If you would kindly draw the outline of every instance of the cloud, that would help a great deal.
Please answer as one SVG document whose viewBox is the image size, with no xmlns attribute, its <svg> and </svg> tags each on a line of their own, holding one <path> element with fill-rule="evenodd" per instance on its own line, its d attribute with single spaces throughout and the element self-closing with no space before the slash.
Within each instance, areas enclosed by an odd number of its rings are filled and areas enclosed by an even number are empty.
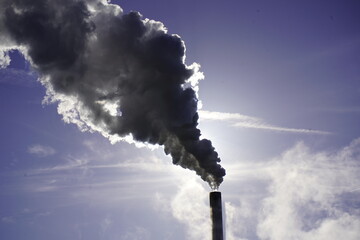
<svg viewBox="0 0 360 240">
<path fill-rule="evenodd" d="M 1 222 L 9 224 L 14 223 L 16 222 L 14 218 L 11 216 L 5 216 L 1 218 Z"/>
<path fill-rule="evenodd" d="M 261 238 L 274 240 L 287 239 L 356 239 L 360 239 L 360 219 L 359 202 L 360 192 L 355 190 L 360 184 L 359 172 L 360 168 L 360 139 L 357 139 L 347 147 L 335 153 L 322 152 L 313 154 L 308 147 L 301 143 L 284 153 L 280 158 L 273 161 L 269 172 L 272 182 L 269 188 L 270 195 L 263 202 L 263 211 L 258 228 L 258 233 Z"/>
<path fill-rule="evenodd" d="M 321 111 L 333 113 L 343 114 L 347 114 L 356 113 L 356 114 L 360 112 L 360 107 L 356 106 L 348 107 L 340 107 L 326 108 L 318 109 Z"/>
<path fill-rule="evenodd" d="M 171 208 L 172 214 L 175 218 L 186 226 L 187 239 L 210 239 L 211 235 L 210 212 L 208 205 L 208 192 L 197 182 L 193 179 L 183 181 L 179 190 L 175 196 L 171 201 Z"/>
<path fill-rule="evenodd" d="M 227 240 L 277 240 L 290 239 L 311 240 L 360 239 L 360 175 L 360 138 L 342 149 L 316 152 L 305 144 L 300 142 L 275 158 L 262 162 L 242 162 L 235 166 L 228 166 L 228 180 L 222 187 L 226 225 Z M 71 198 L 71 202 L 85 202 L 90 200 L 97 206 L 105 206 L 111 209 L 136 201 L 149 203 L 156 202 L 149 210 L 158 217 L 164 217 L 169 224 L 180 224 L 176 229 L 187 232 L 183 239 L 210 239 L 210 216 L 207 186 L 195 177 L 193 172 L 180 169 L 166 163 L 165 159 L 161 160 L 155 158 L 151 161 L 152 165 L 143 165 L 146 160 L 140 157 L 124 162 L 124 166 L 116 166 L 118 153 L 110 157 L 112 161 L 94 159 L 102 155 L 101 151 L 87 161 L 75 158 L 68 161 L 67 165 L 56 167 L 52 173 L 27 177 L 25 185 L 35 180 L 44 187 L 43 191 L 57 191 L 63 195 Z M 138 227 L 133 225 L 117 237 L 127 239 L 139 239 L 154 238 L 157 229 L 153 229 L 145 224 Z M 95 173 L 84 180 L 77 180 L 79 171 L 67 171 L 72 168 L 80 170 L 87 164 Z M 111 225 L 109 220 L 104 220 L 102 227 L 115 226 L 115 219 L 109 219 L 114 221 Z M 44 180 L 57 178 L 58 182 L 49 182 Z M 62 175 L 62 170 L 66 171 L 66 175 Z M 112 196 L 107 199 L 102 196 Z M 155 165 L 161 166 L 156 170 Z M 172 169 L 166 171 L 165 167 Z M 156 154 L 156 150 L 150 153 Z M 57 187 L 51 190 L 51 186 Z"/>
<path fill-rule="evenodd" d="M 88 164 L 89 160 L 88 159 L 83 157 L 78 157 L 68 156 L 65 158 L 66 162 L 66 163 L 58 165 L 54 167 L 45 169 L 40 169 L 43 171 L 60 171 L 76 169 L 80 169 L 84 170 L 88 168 Z"/>
<path fill-rule="evenodd" d="M 259 118 L 249 116 L 236 113 L 231 113 L 217 112 L 201 110 L 199 112 L 200 120 L 209 121 L 222 121 L 230 123 L 232 127 L 248 128 L 281 132 L 297 133 L 308 134 L 323 134 L 321 135 L 331 134 L 330 132 L 317 130 L 308 129 L 290 128 L 277 126 L 266 123 L 265 121 Z"/>
<path fill-rule="evenodd" d="M 134 229 L 123 234 L 120 238 L 120 240 L 149 240 L 151 239 L 151 235 L 150 231 L 145 228 L 137 226 L 138 227 L 134 227 Z"/>
<path fill-rule="evenodd" d="M 101 155 L 102 151 L 98 150 L 99 151 L 98 155 L 90 157 L 86 156 L 79 156 L 75 157 L 70 155 L 65 157 L 66 162 L 50 167 L 35 169 L 30 172 L 36 174 L 56 172 L 71 170 L 81 170 L 85 172 L 92 169 L 104 170 L 109 169 L 109 170 L 116 169 L 122 169 L 126 171 L 149 173 L 155 174 L 160 173 L 166 174 L 173 171 L 172 165 L 162 159 L 155 156 L 151 155 L 144 157 L 134 157 L 130 159 L 123 160 L 122 162 L 115 161 L 117 155 L 115 154 Z M 98 158 L 102 158 L 101 160 L 106 163 L 101 163 Z"/>
<path fill-rule="evenodd" d="M 11 60 L 10 61 L 10 57 L 9 57 L 7 52 L 3 51 L 2 52 L 0 48 L 0 69 L 3 68 L 4 68 L 9 65 Z"/>
<path fill-rule="evenodd" d="M 49 146 L 42 145 L 38 144 L 36 144 L 28 147 L 28 153 L 32 154 L 39 157 L 45 157 L 53 155 L 56 153 L 55 149 Z"/>
<path fill-rule="evenodd" d="M 0 83 L 12 84 L 14 85 L 23 86 L 30 87 L 28 86 L 33 86 L 36 81 L 37 77 L 36 73 L 35 72 L 27 71 L 19 69 L 13 69 L 7 68 L 9 69 L 4 69 L 0 68 Z"/>
<path fill-rule="evenodd" d="M 89 156 L 88 152 L 81 153 L 74 156 L 70 155 L 63 157 L 62 161 L 54 166 L 52 162 L 47 166 L 42 165 L 27 172 L 28 186 L 26 191 L 35 192 L 41 192 L 68 191 L 84 199 L 95 199 L 94 201 L 109 205 L 108 200 L 116 199 L 116 200 L 133 198 L 140 199 L 146 196 L 152 196 L 152 187 L 162 187 L 166 188 L 170 185 L 175 185 L 174 175 L 191 175 L 192 177 L 193 172 L 173 166 L 166 158 L 158 158 L 153 151 L 150 154 L 145 151 L 146 155 L 142 156 L 140 151 L 136 151 L 135 156 L 123 154 L 119 155 L 120 147 L 119 151 L 108 152 L 108 148 L 102 149 L 99 145 L 96 152 L 92 152 Z M 104 198 L 102 196 L 112 194 L 115 188 L 117 190 L 121 189 L 128 194 L 118 195 L 110 199 Z M 97 189 L 97 191 L 103 193 L 94 195 L 91 189 Z M 93 183 L 92 178 L 98 179 Z M 66 179 L 73 179 L 70 183 Z M 113 146 L 108 147 L 113 149 Z"/>
<path fill-rule="evenodd" d="M 100 224 L 100 239 L 105 239 L 109 238 L 108 236 L 110 231 L 114 224 L 113 220 L 108 216 L 104 217 L 106 218 L 101 219 Z"/>
<path fill-rule="evenodd" d="M 286 151 L 278 157 L 266 162 L 243 163 L 233 169 L 229 165 L 228 180 L 222 189 L 224 205 L 227 240 L 282 240 L 286 239 L 315 240 L 360 239 L 360 149 L 360 138 L 353 141 L 350 145 L 336 151 L 312 152 L 310 148 L 301 142 Z M 159 203 L 186 227 L 188 239 L 210 239 L 210 224 L 208 196 L 207 190 L 193 179 L 184 180 L 175 196 L 167 199 L 162 196 L 157 197 Z M 166 202 L 171 202 L 167 206 Z"/>
</svg>

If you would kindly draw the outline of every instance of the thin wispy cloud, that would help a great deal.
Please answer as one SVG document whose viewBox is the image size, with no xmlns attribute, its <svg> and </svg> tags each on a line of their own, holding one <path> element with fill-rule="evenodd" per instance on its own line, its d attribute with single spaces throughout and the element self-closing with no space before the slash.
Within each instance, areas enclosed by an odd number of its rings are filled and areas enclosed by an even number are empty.
<svg viewBox="0 0 360 240">
<path fill-rule="evenodd" d="M 151 239 L 151 233 L 148 229 L 141 227 L 137 226 L 135 227 L 129 231 L 125 233 L 121 236 L 121 240 L 125 240 L 142 239 L 146 240 Z"/>
<path fill-rule="evenodd" d="M 9 84 L 21 86 L 26 87 L 34 86 L 38 78 L 37 74 L 35 72 L 22 69 L 18 69 L 10 68 L 5 69 L 0 67 L 0 80 L 0 84 Z M 1 67 L 1 59 L 0 61 L 0 65 Z M 0 54 L 1 56 L 1 51 Z"/>
<path fill-rule="evenodd" d="M 223 121 L 229 123 L 231 126 L 241 128 L 251 128 L 253 129 L 264 130 L 282 132 L 296 133 L 307 134 L 323 134 L 321 135 L 331 134 L 330 132 L 318 130 L 297 128 L 293 128 L 278 126 L 266 123 L 263 119 L 255 117 L 244 115 L 237 113 L 232 113 L 218 112 L 201 110 L 199 111 L 200 119 L 206 121 Z"/>
<path fill-rule="evenodd" d="M 36 144 L 28 147 L 28 153 L 32 154 L 38 157 L 45 157 L 53 155 L 56 153 L 55 149 L 49 146 L 42 145 L 38 144 Z"/>
<path fill-rule="evenodd" d="M 360 113 L 360 107 L 356 106 L 351 106 L 353 107 L 338 107 L 328 108 L 318 109 L 321 111 L 329 113 L 348 114 L 346 113 L 350 114 L 354 113 L 356 114 Z"/>
<path fill-rule="evenodd" d="M 1 218 L 1 222 L 3 223 L 7 223 L 7 224 L 11 223 L 15 223 L 15 219 L 13 217 L 9 216 L 5 216 Z"/>
<path fill-rule="evenodd" d="M 168 186 L 173 180 L 176 173 L 183 175 L 185 170 L 180 168 L 175 167 L 165 159 L 161 159 L 155 156 L 141 157 L 135 157 L 121 161 L 114 155 L 106 159 L 98 160 L 98 155 L 92 156 L 68 156 L 64 157 L 63 162 L 54 166 L 41 167 L 27 171 L 27 178 L 32 180 L 33 184 L 29 184 L 28 191 L 36 192 L 73 191 L 81 189 L 87 197 L 89 193 L 87 189 L 90 184 L 92 189 L 96 189 L 104 191 L 109 195 L 115 189 L 125 189 L 130 188 L 131 193 L 133 190 L 133 186 L 137 185 L 136 191 L 132 194 L 123 196 L 124 199 L 133 198 L 139 198 L 144 197 L 144 190 L 138 191 L 141 187 L 150 189 L 150 186 Z M 100 181 L 87 183 L 94 175 L 98 176 L 103 174 Z M 72 178 L 71 185 L 66 179 Z M 192 173 L 186 170 L 187 175 Z"/>
<path fill-rule="evenodd" d="M 158 172 L 164 172 L 175 171 L 171 164 L 159 158 L 152 156 L 145 158 L 139 157 L 121 162 L 113 162 L 98 164 L 98 162 L 94 162 L 92 158 L 67 156 L 65 159 L 66 161 L 65 163 L 50 167 L 42 168 L 33 170 L 31 173 L 35 174 L 48 173 L 58 172 L 71 170 L 108 169 L 123 169 L 129 171 L 141 171 L 153 173 Z M 178 169 L 181 171 L 183 169 Z"/>
</svg>

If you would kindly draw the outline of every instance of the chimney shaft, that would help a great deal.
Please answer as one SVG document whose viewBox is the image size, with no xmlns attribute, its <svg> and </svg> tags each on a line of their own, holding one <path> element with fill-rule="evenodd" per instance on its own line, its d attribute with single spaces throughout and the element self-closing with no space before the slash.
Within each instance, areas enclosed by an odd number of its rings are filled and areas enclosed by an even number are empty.
<svg viewBox="0 0 360 240">
<path fill-rule="evenodd" d="M 209 196 L 210 200 L 211 213 L 212 225 L 212 240 L 223 240 L 223 231 L 222 212 L 222 207 L 221 192 L 213 191 L 215 192 L 210 192 Z"/>
</svg>

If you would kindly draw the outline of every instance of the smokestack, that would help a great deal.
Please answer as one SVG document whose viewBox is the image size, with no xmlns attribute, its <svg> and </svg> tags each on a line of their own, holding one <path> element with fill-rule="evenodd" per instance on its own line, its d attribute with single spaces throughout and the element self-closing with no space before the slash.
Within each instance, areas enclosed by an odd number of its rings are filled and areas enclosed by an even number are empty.
<svg viewBox="0 0 360 240">
<path fill-rule="evenodd" d="M 221 192 L 215 191 L 214 192 L 210 192 L 209 196 L 210 200 L 211 215 L 212 223 L 212 240 L 223 240 L 223 231 L 222 212 L 222 207 Z"/>
</svg>

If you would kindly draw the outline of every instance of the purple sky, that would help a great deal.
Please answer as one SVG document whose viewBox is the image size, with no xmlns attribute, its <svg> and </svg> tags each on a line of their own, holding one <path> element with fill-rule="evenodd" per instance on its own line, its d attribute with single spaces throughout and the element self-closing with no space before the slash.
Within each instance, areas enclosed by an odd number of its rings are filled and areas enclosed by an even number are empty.
<svg viewBox="0 0 360 240">
<path fill-rule="evenodd" d="M 206 78 L 199 83 L 199 97 L 202 106 L 199 126 L 204 138 L 210 139 L 222 160 L 221 164 L 228 171 L 221 186 L 226 214 L 226 239 L 268 240 L 301 239 L 345 239 L 354 240 L 360 238 L 360 154 L 360 13 L 360 2 L 354 0 L 336 1 L 226 1 L 135 1 L 111 1 L 120 5 L 124 12 L 139 11 L 143 17 L 163 22 L 169 34 L 178 34 L 186 44 L 186 64 L 199 63 Z M 155 239 L 210 239 L 210 226 L 208 199 L 209 186 L 191 171 L 172 165 L 171 158 L 163 153 L 162 147 L 153 150 L 120 141 L 113 145 L 99 133 L 81 132 L 75 124 L 66 124 L 58 113 L 57 104 L 41 104 L 47 91 L 37 80 L 37 74 L 16 49 L 9 52 L 11 63 L 5 68 L 1 51 L 6 49 L 5 41 L 0 44 L 0 82 L 1 130 L 0 159 L 0 239 L 54 239 L 118 240 Z M 6 1 L 0 0 L 0 6 L 7 6 Z"/>
</svg>

